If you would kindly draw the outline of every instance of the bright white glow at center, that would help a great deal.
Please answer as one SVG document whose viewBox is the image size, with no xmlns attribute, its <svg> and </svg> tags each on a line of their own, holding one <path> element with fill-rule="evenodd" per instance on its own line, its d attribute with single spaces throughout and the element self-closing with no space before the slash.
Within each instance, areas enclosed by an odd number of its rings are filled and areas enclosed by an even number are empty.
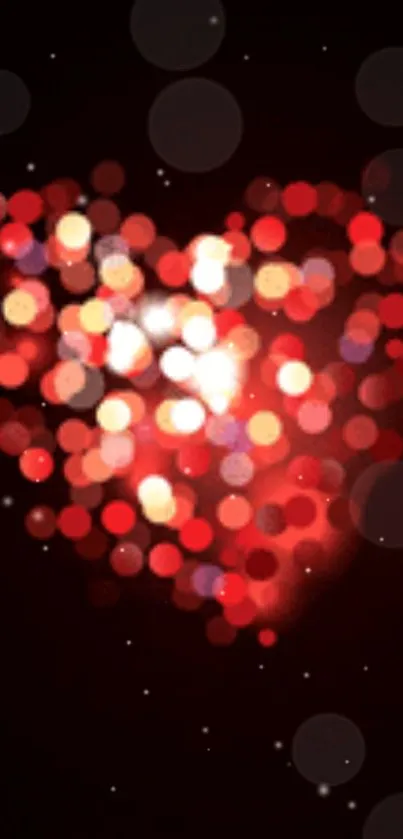
<svg viewBox="0 0 403 839">
<path fill-rule="evenodd" d="M 108 345 L 107 364 L 113 371 L 123 374 L 131 370 L 135 362 L 147 348 L 147 341 L 145 335 L 139 327 L 130 322 L 120 321 L 116 321 L 113 325 L 108 336 Z"/>
<path fill-rule="evenodd" d="M 143 307 L 140 318 L 142 327 L 152 338 L 163 339 L 170 336 L 174 326 L 174 318 L 172 313 L 164 302 L 154 302 Z"/>
<path fill-rule="evenodd" d="M 197 315 L 190 318 L 186 321 L 182 330 L 182 337 L 184 341 L 189 347 L 197 352 L 201 352 L 209 350 L 214 345 L 216 337 L 216 331 L 214 323 L 211 318 L 201 315 Z"/>
<path fill-rule="evenodd" d="M 202 427 L 206 418 L 206 413 L 201 403 L 196 400 L 186 398 L 177 401 L 172 407 L 171 416 L 172 423 L 178 432 L 187 434 L 194 433 Z"/>
<path fill-rule="evenodd" d="M 160 367 L 164 375 L 173 382 L 184 382 L 192 376 L 194 369 L 194 356 L 185 347 L 179 346 L 174 346 L 167 349 L 162 355 L 160 359 Z"/>
<path fill-rule="evenodd" d="M 211 295 L 215 294 L 225 286 L 225 268 L 223 264 L 215 259 L 203 259 L 195 262 L 192 269 L 190 279 L 195 289 L 204 294 Z"/>
<path fill-rule="evenodd" d="M 225 412 L 233 399 L 238 389 L 240 377 L 240 371 L 239 366 L 234 358 L 227 350 L 216 348 L 196 358 L 194 376 L 194 384 L 203 399 L 214 413 L 221 414 Z"/>
</svg>

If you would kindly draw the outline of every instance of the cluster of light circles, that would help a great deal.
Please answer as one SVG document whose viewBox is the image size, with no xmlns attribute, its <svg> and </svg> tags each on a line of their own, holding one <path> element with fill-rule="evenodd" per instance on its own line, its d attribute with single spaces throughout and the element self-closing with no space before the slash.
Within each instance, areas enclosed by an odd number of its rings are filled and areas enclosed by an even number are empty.
<svg viewBox="0 0 403 839">
<path fill-rule="evenodd" d="M 123 219 L 115 199 L 126 178 L 119 163 L 105 161 L 90 175 L 93 194 L 84 210 L 78 209 L 81 187 L 72 180 L 59 180 L 36 192 L 24 189 L 1 201 L 0 251 L 4 262 L 2 309 L 4 327 L 0 337 L 0 385 L 9 391 L 35 386 L 45 407 L 14 407 L 9 398 L 0 399 L 0 451 L 17 458 L 24 478 L 43 487 L 43 499 L 26 516 L 26 526 L 32 537 L 47 540 L 58 533 L 73 543 L 80 557 L 95 560 L 107 555 L 115 576 L 89 583 L 93 603 L 114 602 L 120 593 L 117 578 L 136 575 L 146 566 L 156 575 L 172 579 L 172 601 L 185 610 L 198 609 L 208 598 L 216 603 L 216 614 L 207 621 L 207 637 L 215 644 L 229 644 L 243 626 L 255 625 L 260 643 L 269 647 L 308 585 L 339 568 L 340 547 L 355 526 L 368 536 L 362 508 L 362 481 L 357 494 L 354 483 L 369 469 L 397 468 L 403 451 L 403 439 L 393 426 L 393 417 L 403 397 L 403 292 L 403 231 L 394 232 L 388 244 L 383 224 L 358 197 L 331 184 L 294 183 L 284 188 L 260 177 L 245 190 L 246 211 L 229 213 L 221 235 L 201 234 L 182 249 L 158 232 L 151 218 L 136 213 Z M 293 232 L 318 216 L 323 220 L 326 246 L 296 245 Z M 45 490 L 61 477 L 67 488 L 67 504 L 57 512 Z M 377 535 L 387 545 L 403 547 L 401 524 Z M 332 229 L 346 230 L 348 248 L 328 250 Z M 64 407 L 65 416 L 54 431 L 52 406 Z M 55 295 L 53 273 L 57 273 L 60 287 Z M 282 258 L 284 247 L 295 259 Z"/>
</svg>

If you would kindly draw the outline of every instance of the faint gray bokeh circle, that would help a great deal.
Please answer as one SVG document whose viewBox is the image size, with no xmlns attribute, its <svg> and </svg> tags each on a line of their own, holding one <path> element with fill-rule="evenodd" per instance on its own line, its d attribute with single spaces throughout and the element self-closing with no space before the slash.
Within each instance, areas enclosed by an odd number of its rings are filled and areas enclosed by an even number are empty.
<svg viewBox="0 0 403 839">
<path fill-rule="evenodd" d="M 243 131 L 243 120 L 241 111 L 235 98 L 226 88 L 215 82 L 202 78 L 188 78 L 176 82 L 164 88 L 156 98 L 149 113 L 148 130 L 150 141 L 157 155 L 170 166 L 182 172 L 195 173 L 205 173 L 218 168 L 229 160 L 236 150 L 241 140 Z"/>
<path fill-rule="evenodd" d="M 384 126 L 403 126 L 403 47 L 393 47 L 380 50 L 368 56 L 363 63 L 356 77 L 355 88 L 358 103 L 365 114 L 373 121 Z"/>
<path fill-rule="evenodd" d="M 366 201 L 371 204 L 371 209 L 386 223 L 395 226 L 403 225 L 403 148 L 388 149 L 376 157 L 368 164 L 363 173 L 362 180 L 362 193 Z"/>
<path fill-rule="evenodd" d="M 162 69 L 173 71 L 186 71 L 200 66 L 212 58 L 219 48 L 225 33 L 225 14 L 220 0 L 136 0 L 132 10 L 130 20 L 130 29 L 133 40 L 139 52 L 145 60 Z"/>
<path fill-rule="evenodd" d="M 403 488 L 403 462 L 392 463 L 386 462 L 371 465 L 362 472 L 352 487 L 349 496 L 350 515 L 356 528 L 363 537 L 374 544 L 394 549 L 401 549 L 403 545 L 403 521 L 402 510 Z"/>
<path fill-rule="evenodd" d="M 349 782 L 360 770 L 365 758 L 365 741 L 358 727 L 350 720 L 344 717 L 333 714 L 322 714 L 308 719 L 299 727 L 294 737 L 292 745 L 292 758 L 297 771 L 307 780 L 317 785 L 324 784 L 335 786 Z"/>
<path fill-rule="evenodd" d="M 7 70 L 0 70 L 0 136 L 10 134 L 20 128 L 27 118 L 31 105 L 31 97 L 28 89 L 23 81 L 19 76 L 12 72 Z"/>
<path fill-rule="evenodd" d="M 253 291 L 254 277 L 250 266 L 245 263 L 240 265 L 234 264 L 226 267 L 225 273 L 230 292 L 229 297 L 223 308 L 239 309 L 246 305 L 253 296 Z"/>
<path fill-rule="evenodd" d="M 403 835 L 403 793 L 397 793 L 386 798 L 377 804 L 370 813 L 364 825 L 363 832 L 363 839 L 400 839 Z"/>
</svg>

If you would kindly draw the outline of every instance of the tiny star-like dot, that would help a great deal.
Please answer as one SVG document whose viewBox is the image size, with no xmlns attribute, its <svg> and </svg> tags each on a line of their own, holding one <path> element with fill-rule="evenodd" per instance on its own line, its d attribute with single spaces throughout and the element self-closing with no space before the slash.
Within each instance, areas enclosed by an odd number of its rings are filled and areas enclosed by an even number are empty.
<svg viewBox="0 0 403 839">
<path fill-rule="evenodd" d="M 259 667 L 260 670 L 263 670 L 264 669 L 264 665 L 262 664 L 260 664 Z"/>
<path fill-rule="evenodd" d="M 303 675 L 304 679 L 309 679 L 311 675 L 309 672 L 304 672 Z"/>
<path fill-rule="evenodd" d="M 345 765 L 349 765 L 350 764 L 350 760 L 348 759 L 345 760 Z"/>
<path fill-rule="evenodd" d="M 127 641 L 126 639 L 126 644 L 127 646 L 131 646 L 132 644 L 132 642 L 129 638 Z"/>
<path fill-rule="evenodd" d="M 14 499 L 10 496 L 5 496 L 2 498 L 2 502 L 1 502 L 3 507 L 7 508 L 11 507 L 14 503 Z"/>
<path fill-rule="evenodd" d="M 330 793 L 330 788 L 328 784 L 320 784 L 318 788 L 318 794 L 322 797 L 327 797 Z"/>
<path fill-rule="evenodd" d="M 208 727 L 203 727 L 202 729 L 202 733 L 204 734 L 208 734 L 210 730 Z"/>
<path fill-rule="evenodd" d="M 245 56 L 244 54 L 244 59 L 245 61 L 249 60 L 250 56 L 246 54 Z"/>
<path fill-rule="evenodd" d="M 367 199 L 368 201 L 368 203 L 375 203 L 376 199 L 376 196 L 374 195 L 369 195 Z"/>
<path fill-rule="evenodd" d="M 54 59 L 56 57 L 56 53 L 51 53 L 50 56 L 51 59 Z"/>
<path fill-rule="evenodd" d="M 219 23 L 219 19 L 217 16 L 213 16 L 209 18 L 209 23 L 212 25 L 216 25 Z"/>
<path fill-rule="evenodd" d="M 364 666 L 363 668 L 364 672 L 368 672 L 369 668 L 368 666 Z"/>
<path fill-rule="evenodd" d="M 31 162 L 27 164 L 27 170 L 30 171 L 34 171 L 35 169 L 35 164 L 32 162 Z"/>
<path fill-rule="evenodd" d="M 110 790 L 112 793 L 116 792 L 116 786 L 112 786 L 111 785 Z"/>
<path fill-rule="evenodd" d="M 347 803 L 349 804 L 347 805 L 349 810 L 355 810 L 357 807 L 357 803 L 355 801 L 351 801 Z"/>
<path fill-rule="evenodd" d="M 324 52 L 328 50 L 326 49 L 328 49 L 326 45 L 323 45 L 322 47 L 322 51 L 324 51 Z"/>
<path fill-rule="evenodd" d="M 305 568 L 305 573 L 308 575 L 312 573 L 312 569 L 310 567 L 306 567 L 308 568 Z"/>
<path fill-rule="evenodd" d="M 42 548 L 43 551 L 46 552 L 49 550 L 49 546 L 48 545 L 44 545 Z"/>
<path fill-rule="evenodd" d="M 157 175 L 160 177 L 162 177 L 164 174 L 164 170 L 162 169 L 158 169 L 157 171 Z"/>
<path fill-rule="evenodd" d="M 384 542 L 384 537 L 379 537 L 379 542 L 382 543 Z"/>
<path fill-rule="evenodd" d="M 149 695 L 150 693 L 151 692 L 147 689 L 144 689 L 143 691 L 143 695 Z"/>
<path fill-rule="evenodd" d="M 164 182 L 164 186 L 170 186 L 171 182 L 169 180 L 165 180 Z"/>
<path fill-rule="evenodd" d="M 280 741 L 276 741 L 274 744 L 274 748 L 277 750 L 281 750 L 283 747 L 283 743 Z"/>
</svg>

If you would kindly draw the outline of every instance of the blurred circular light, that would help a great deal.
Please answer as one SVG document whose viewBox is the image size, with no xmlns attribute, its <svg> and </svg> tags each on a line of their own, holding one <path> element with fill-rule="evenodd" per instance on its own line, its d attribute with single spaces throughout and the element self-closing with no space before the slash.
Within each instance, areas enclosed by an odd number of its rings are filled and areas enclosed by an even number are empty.
<svg viewBox="0 0 403 839">
<path fill-rule="evenodd" d="M 282 392 L 290 396 L 300 396 L 306 392 L 310 387 L 312 383 L 312 374 L 309 368 L 304 362 L 291 360 L 282 365 L 277 375 L 277 382 L 279 387 Z"/>
</svg>

